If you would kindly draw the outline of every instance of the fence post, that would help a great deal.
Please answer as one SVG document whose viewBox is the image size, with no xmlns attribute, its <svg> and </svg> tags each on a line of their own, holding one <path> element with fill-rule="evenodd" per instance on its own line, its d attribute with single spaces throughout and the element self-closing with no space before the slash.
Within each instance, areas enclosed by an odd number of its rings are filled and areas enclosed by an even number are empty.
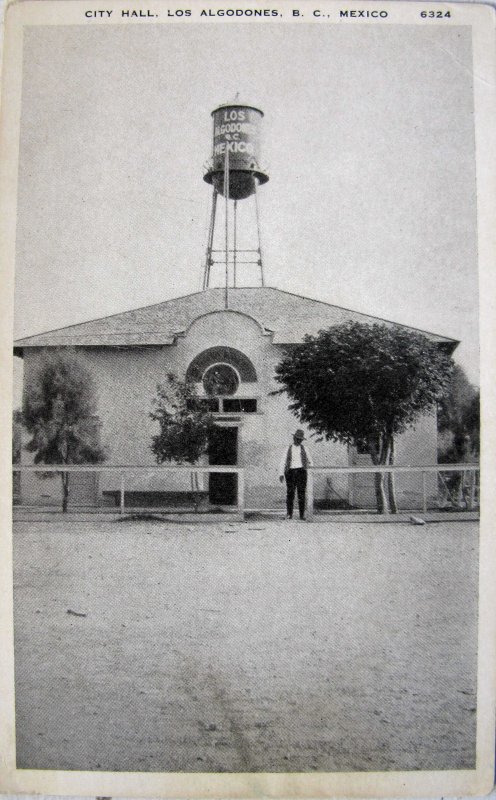
<svg viewBox="0 0 496 800">
<path fill-rule="evenodd" d="M 311 468 L 307 470 L 307 502 L 306 517 L 308 521 L 313 521 L 314 513 L 314 495 L 313 474 Z"/>
<path fill-rule="evenodd" d="M 237 473 L 238 481 L 238 512 L 244 519 L 245 497 L 244 470 L 240 469 Z"/>
<path fill-rule="evenodd" d="M 475 470 L 471 470 L 470 473 L 469 495 L 468 506 L 468 510 L 473 510 L 475 501 Z"/>
<path fill-rule="evenodd" d="M 423 508 L 423 512 L 426 513 L 427 511 L 427 487 L 426 474 L 424 470 L 422 473 L 422 486 Z"/>
<path fill-rule="evenodd" d="M 121 474 L 120 493 L 120 514 L 123 514 L 125 510 L 125 478 L 124 474 Z"/>
<path fill-rule="evenodd" d="M 391 471 L 384 473 L 386 475 L 388 484 L 387 488 L 388 490 L 388 503 L 390 507 L 391 513 L 393 510 L 391 507 L 391 500 L 389 488 L 390 486 L 394 500 L 394 505 L 396 509 L 397 514 L 396 490 L 396 485 L 395 474 L 394 469 L 389 470 Z"/>
</svg>

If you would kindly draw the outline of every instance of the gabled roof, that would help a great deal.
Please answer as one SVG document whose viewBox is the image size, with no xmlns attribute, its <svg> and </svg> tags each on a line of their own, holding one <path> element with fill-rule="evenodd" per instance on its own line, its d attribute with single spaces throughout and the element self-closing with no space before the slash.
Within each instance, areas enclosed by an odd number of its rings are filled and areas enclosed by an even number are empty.
<svg viewBox="0 0 496 800">
<path fill-rule="evenodd" d="M 207 313 L 224 310 L 224 288 L 213 288 L 149 306 L 70 326 L 17 340 L 14 345 L 14 353 L 22 356 L 24 348 L 65 346 L 120 347 L 172 345 L 177 336 L 188 329 L 195 319 Z M 321 329 L 349 321 L 368 323 L 384 322 L 391 325 L 395 323 L 270 287 L 229 288 L 229 308 L 249 315 L 257 320 L 263 329 L 273 334 L 273 343 L 278 344 L 300 343 L 306 333 L 315 335 Z M 443 344 L 453 351 L 458 341 L 434 333 L 419 331 L 432 340 Z"/>
</svg>

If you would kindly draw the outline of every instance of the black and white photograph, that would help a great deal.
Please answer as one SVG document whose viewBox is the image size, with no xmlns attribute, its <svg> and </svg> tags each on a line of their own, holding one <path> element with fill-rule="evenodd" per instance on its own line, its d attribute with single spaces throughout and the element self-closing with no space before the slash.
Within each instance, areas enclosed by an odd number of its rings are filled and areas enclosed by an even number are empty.
<svg viewBox="0 0 496 800">
<path fill-rule="evenodd" d="M 488 216 L 488 113 L 494 109 L 494 8 L 476 5 L 408 2 L 180 4 L 45 0 L 11 5 L 6 16 L 3 206 L 12 294 L 5 318 L 12 461 L 5 469 L 12 491 L 1 509 L 12 595 L 2 605 L 6 626 L 6 714 L 10 754 L 4 791 L 81 793 L 95 785 L 100 795 L 160 793 L 170 796 L 296 796 L 412 794 L 452 786 L 458 795 L 491 790 L 493 667 L 482 666 L 488 569 L 491 554 L 479 527 L 485 476 L 479 461 L 493 440 L 481 424 L 481 320 L 487 312 Z M 482 354 L 486 360 L 490 325 L 483 323 Z"/>
</svg>

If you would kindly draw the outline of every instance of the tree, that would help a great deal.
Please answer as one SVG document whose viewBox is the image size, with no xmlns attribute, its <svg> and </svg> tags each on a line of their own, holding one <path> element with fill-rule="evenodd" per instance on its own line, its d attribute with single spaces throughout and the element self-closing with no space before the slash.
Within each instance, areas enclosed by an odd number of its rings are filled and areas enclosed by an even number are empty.
<svg viewBox="0 0 496 800">
<path fill-rule="evenodd" d="M 172 373 L 168 373 L 166 384 L 157 384 L 157 395 L 153 400 L 153 410 L 149 416 L 159 424 L 159 433 L 153 436 L 151 447 L 158 464 L 167 461 L 174 461 L 179 464 L 183 463 L 196 464 L 201 456 L 208 450 L 211 435 L 215 425 L 214 417 L 209 409 L 209 400 L 197 396 L 193 382 L 180 380 Z M 191 471 L 191 483 L 196 511 L 198 509 L 200 490 L 198 472 Z"/>
<path fill-rule="evenodd" d="M 13 464 L 17 464 L 21 462 L 22 442 L 22 413 L 19 409 L 13 410 L 12 441 L 12 460 Z M 21 476 L 19 472 L 15 471 L 13 473 L 13 499 L 14 503 L 19 503 L 21 496 Z"/>
<path fill-rule="evenodd" d="M 448 388 L 439 405 L 438 414 L 438 426 L 439 436 L 438 459 L 440 463 L 467 463 L 478 459 L 480 450 L 480 412 L 479 407 L 480 395 L 479 390 L 470 383 L 462 367 L 455 365 Z M 440 476 L 440 484 L 447 490 L 450 501 L 457 507 L 469 507 L 473 500 L 472 483 L 474 476 L 471 472 L 469 477 L 466 472 L 450 472 Z"/>
<path fill-rule="evenodd" d="M 105 460 L 105 452 L 100 441 L 101 424 L 96 412 L 96 404 L 93 380 L 89 372 L 73 351 L 62 350 L 44 356 L 38 369 L 26 386 L 23 399 L 23 424 L 32 437 L 26 446 L 27 451 L 35 453 L 34 464 L 61 465 L 94 464 Z M 63 470 L 59 472 L 62 482 L 62 511 L 67 512 L 69 493 L 69 472 Z M 52 473 L 44 473 L 47 478 Z"/>
<path fill-rule="evenodd" d="M 22 442 L 22 412 L 17 408 L 13 413 L 12 442 L 12 462 L 17 465 L 21 460 Z"/>
<path fill-rule="evenodd" d="M 445 394 L 440 400 L 438 412 L 438 428 L 440 435 L 439 459 L 440 463 L 461 463 L 471 460 L 479 455 L 480 447 L 480 433 L 479 390 L 470 383 L 462 367 L 454 365 L 450 381 Z"/>
<path fill-rule="evenodd" d="M 448 383 L 452 365 L 450 357 L 434 343 L 421 334 L 396 326 L 348 322 L 319 332 L 317 336 L 306 335 L 303 344 L 287 350 L 276 370 L 276 378 L 292 401 L 289 407 L 299 419 L 323 438 L 365 448 L 370 455 L 374 465 L 388 465 L 394 463 L 394 437 L 414 425 L 421 415 L 433 412 Z M 386 494 L 384 473 L 375 473 L 375 486 L 378 512 L 396 511 L 393 481 L 389 475 Z"/>
</svg>

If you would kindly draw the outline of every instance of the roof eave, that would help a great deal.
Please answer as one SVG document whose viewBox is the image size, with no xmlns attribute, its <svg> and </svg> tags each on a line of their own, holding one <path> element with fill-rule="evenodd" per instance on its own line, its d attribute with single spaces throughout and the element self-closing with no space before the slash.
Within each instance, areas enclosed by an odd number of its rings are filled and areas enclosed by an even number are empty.
<svg viewBox="0 0 496 800">
<path fill-rule="evenodd" d="M 460 343 L 460 340 L 445 340 L 447 341 L 442 341 L 437 344 L 444 348 L 448 354 L 448 355 L 452 356 L 454 352 Z"/>
</svg>

